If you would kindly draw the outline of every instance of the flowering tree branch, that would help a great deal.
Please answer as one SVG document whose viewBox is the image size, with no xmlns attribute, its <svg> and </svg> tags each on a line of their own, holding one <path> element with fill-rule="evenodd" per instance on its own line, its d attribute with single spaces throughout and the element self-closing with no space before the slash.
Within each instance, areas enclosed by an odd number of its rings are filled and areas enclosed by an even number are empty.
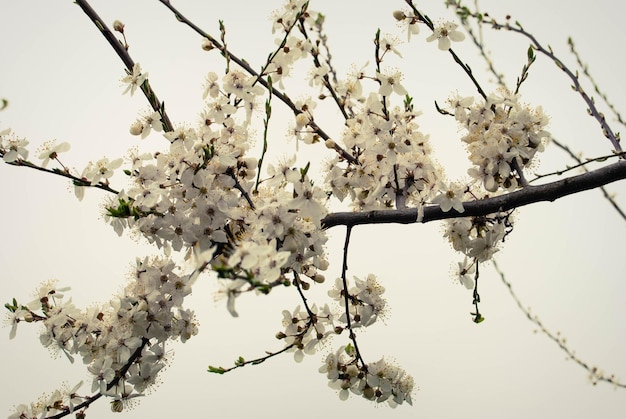
<svg viewBox="0 0 626 419">
<path fill-rule="evenodd" d="M 171 4 L 170 0 L 158 0 L 164 5 L 174 14 L 177 20 L 187 25 L 197 33 L 208 40 L 213 46 L 224 54 L 228 55 L 230 59 L 242 68 L 249 74 L 253 76 L 259 83 L 267 89 L 272 91 L 272 94 L 278 98 L 292 110 L 296 116 L 302 112 L 290 98 L 265 80 L 260 73 L 256 72 L 247 62 L 239 58 L 231 52 L 221 43 L 216 39 L 204 31 L 187 18 Z M 333 142 L 332 147 L 343 159 L 355 163 L 354 157 L 340 146 Z M 329 135 L 312 120 L 308 123 L 315 133 L 324 140 L 330 140 Z"/>
<path fill-rule="evenodd" d="M 470 11 L 467 7 L 463 6 L 459 0 L 451 4 L 456 8 L 458 16 L 463 20 L 472 17 L 482 23 L 489 25 L 494 29 L 498 30 L 503 29 L 520 34 L 529 39 L 533 48 L 546 56 L 555 63 L 557 67 L 563 71 L 572 82 L 572 89 L 580 94 L 581 97 L 588 107 L 588 113 L 597 120 L 601 127 L 604 135 L 612 144 L 616 152 L 622 152 L 619 136 L 615 134 L 607 122 L 605 116 L 597 108 L 594 102 L 585 91 L 580 84 L 578 75 L 571 71 L 554 53 L 551 47 L 545 47 L 538 41 L 534 35 L 528 32 L 517 22 L 513 25 L 509 22 L 510 16 L 504 24 L 500 23 L 486 14 L 482 14 Z"/>
<path fill-rule="evenodd" d="M 551 202 L 563 197 L 584 191 L 594 189 L 613 182 L 626 179 L 626 162 L 621 161 L 595 170 L 542 185 L 535 186 L 531 185 L 519 190 L 502 195 L 462 203 L 465 210 L 461 213 L 453 209 L 445 213 L 439 206 L 428 206 L 424 208 L 423 218 L 418 221 L 418 211 L 415 209 L 371 211 L 363 212 L 339 212 L 327 215 L 322 221 L 324 228 L 330 228 L 340 225 L 351 226 L 369 224 L 394 223 L 407 224 L 420 222 L 424 223 L 439 220 L 461 217 L 469 217 L 482 216 L 512 209 L 539 202 Z"/>
<path fill-rule="evenodd" d="M 449 46 L 466 38 L 453 21 L 436 24 L 407 0 L 410 10 L 393 12 L 393 17 L 412 35 L 425 25 L 431 32 L 425 41 L 434 41 L 463 69 L 478 91 L 478 98 L 454 96 L 440 112 L 452 116 L 460 128 L 471 164 L 469 182 L 449 182 L 442 167 L 437 164 L 429 141 L 415 121 L 418 115 L 399 70 L 388 70 L 382 65 L 389 52 L 399 54 L 394 41 L 376 32 L 373 70 L 364 68 L 338 82 L 321 26 L 324 16 L 309 9 L 308 0 L 289 0 L 274 18 L 273 26 L 282 34 L 259 72 L 226 46 L 226 25 L 220 20 L 219 40 L 197 27 L 167 0 L 159 0 L 180 21 L 204 38 L 203 50 L 218 49 L 225 60 L 225 74 L 208 73 L 201 121 L 197 127 L 173 126 L 140 67 L 130 57 L 122 22 L 114 22 L 113 29 L 123 35 L 120 43 L 85 0 L 76 1 L 125 63 L 127 92 L 141 88 L 154 111 L 131 126 L 130 133 L 145 138 L 152 130 L 164 130 L 170 149 L 132 157 L 126 173 L 132 183 L 123 193 L 110 188 L 107 180 L 122 161 L 91 163 L 82 176 L 73 176 L 56 155 L 70 147 L 66 143 L 43 152 L 41 167 L 28 162 L 27 141 L 0 131 L 0 156 L 8 163 L 69 177 L 80 191 L 90 185 L 116 194 L 119 205 L 107 208 L 107 220 L 119 235 L 128 228 L 161 249 L 167 258 L 139 259 L 131 281 L 123 293 L 97 308 L 80 311 L 52 284 L 44 284 L 34 304 L 43 314 L 35 313 L 30 305 L 7 304 L 13 337 L 18 323 L 43 322 L 41 342 L 70 356 L 80 354 L 93 377 L 92 388 L 100 392 L 90 397 L 56 393 L 45 402 L 18 406 L 15 418 L 60 417 L 88 406 L 103 395 L 112 398 L 112 410 L 121 411 L 130 399 L 143 395 L 164 365 L 164 342 L 179 339 L 184 343 L 198 332 L 194 314 L 182 306 L 200 272 L 214 271 L 229 313 L 236 318 L 235 301 L 245 292 L 270 293 L 274 287 L 294 285 L 297 307 L 283 311 L 282 330 L 275 336 L 285 344 L 282 349 L 248 361 L 239 356 L 233 368 L 209 367 L 209 371 L 220 374 L 288 352 L 298 361 L 319 350 L 328 339 L 347 330 L 346 344 L 326 356 L 320 369 L 343 401 L 352 393 L 377 403 L 412 404 L 414 378 L 384 358 L 366 364 L 357 341 L 356 329 L 371 326 L 388 313 L 382 282 L 376 275 L 348 278 L 348 257 L 352 228 L 361 224 L 412 223 L 446 220 L 444 236 L 463 257 L 456 280 L 473 292 L 474 322 L 480 323 L 479 264 L 489 261 L 513 229 L 513 209 L 538 202 L 551 201 L 626 178 L 626 162 L 617 137 L 577 82 L 577 77 L 520 25 L 501 25 L 457 5 L 460 16 L 521 33 L 533 42 L 514 91 L 486 94 L 471 70 Z M 547 130 L 548 120 L 541 107 L 522 106 L 518 93 L 535 59 L 533 51 L 540 51 L 565 71 L 614 146 L 618 163 L 537 186 L 529 184 L 524 173 L 551 137 Z M 281 100 L 295 115 L 295 125 L 287 135 L 308 143 L 323 142 L 337 153 L 321 167 L 322 183 L 308 173 L 312 166 L 296 167 L 296 157 L 265 166 L 272 98 Z M 341 138 L 331 139 L 314 119 L 315 99 L 292 101 L 281 84 L 295 61 L 310 57 L 314 69 L 308 85 L 321 88 L 320 100 L 330 95 L 339 108 L 344 128 Z M 341 274 L 326 292 L 331 304 L 317 305 L 306 293 L 312 285 L 325 283 L 327 230 L 338 225 L 346 225 Z M 259 160 L 251 156 L 252 117 L 265 98 L 263 146 Z M 180 265 L 169 259 L 171 250 L 183 253 L 192 265 L 192 274 L 175 274 Z M 353 211 L 329 213 L 328 198 L 347 199 Z M 604 377 L 582 361 L 578 362 L 598 379 Z M 45 169 L 53 158 L 63 169 Z M 571 355 L 564 343 L 545 332 Z M 325 59 L 319 49 L 320 43 L 327 51 Z M 370 84 L 364 93 L 361 82 Z"/>
<path fill-rule="evenodd" d="M 76 0 L 75 2 L 85 13 L 99 30 L 126 66 L 126 69 L 129 74 L 132 74 L 135 68 L 135 63 L 128 52 L 128 46 L 121 43 L 115 36 L 104 22 L 86 0 Z M 144 80 L 140 87 L 151 106 L 154 111 L 159 113 L 164 131 L 168 132 L 173 130 L 173 126 L 165 110 L 165 103 L 160 101 L 147 80 Z"/>
</svg>

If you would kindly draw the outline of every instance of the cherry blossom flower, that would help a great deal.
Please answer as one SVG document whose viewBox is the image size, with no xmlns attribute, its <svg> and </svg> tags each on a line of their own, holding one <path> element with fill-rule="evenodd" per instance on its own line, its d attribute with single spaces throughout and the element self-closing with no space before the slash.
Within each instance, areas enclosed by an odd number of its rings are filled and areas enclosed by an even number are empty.
<svg viewBox="0 0 626 419">
<path fill-rule="evenodd" d="M 438 204 L 443 212 L 447 212 L 454 208 L 457 212 L 462 213 L 464 212 L 464 209 L 462 201 L 463 196 L 465 192 L 465 186 L 453 183 L 448 186 L 442 185 L 441 189 L 442 191 L 436 197 L 432 199 L 432 204 Z"/>
<path fill-rule="evenodd" d="M 387 74 L 383 74 L 377 71 L 377 78 L 381 83 L 379 90 L 379 94 L 383 96 L 389 96 L 393 92 L 399 95 L 403 96 L 407 94 L 407 92 L 400 82 L 402 78 L 402 74 L 398 71 Z"/>
<path fill-rule="evenodd" d="M 418 24 L 419 20 L 416 16 L 408 16 L 405 12 L 400 10 L 393 11 L 393 17 L 397 20 L 399 26 L 407 30 L 408 40 L 409 42 L 412 35 L 417 35 L 420 29 Z"/>
<path fill-rule="evenodd" d="M 435 28 L 430 36 L 426 38 L 426 41 L 430 42 L 438 39 L 438 49 L 445 51 L 451 48 L 451 41 L 459 42 L 465 40 L 465 35 L 461 32 L 455 29 L 459 26 L 453 22 L 447 22 Z"/>
<path fill-rule="evenodd" d="M 29 152 L 26 148 L 28 141 L 22 138 L 8 137 L 11 133 L 11 129 L 9 128 L 4 130 L 0 131 L 0 150 L 3 154 L 3 160 L 7 163 L 11 163 L 19 159 L 27 160 Z"/>
<path fill-rule="evenodd" d="M 44 144 L 39 156 L 42 161 L 41 166 L 46 167 L 50 160 L 54 160 L 57 159 L 59 153 L 69 151 L 70 147 L 69 143 L 63 142 L 59 144 L 55 144 L 54 140 Z"/>
<path fill-rule="evenodd" d="M 123 93 L 124 94 L 130 92 L 131 96 L 135 93 L 136 89 L 142 85 L 147 79 L 148 73 L 141 73 L 141 67 L 139 63 L 135 63 L 133 67 L 132 72 L 127 71 L 127 75 L 120 80 L 127 85 Z"/>
</svg>

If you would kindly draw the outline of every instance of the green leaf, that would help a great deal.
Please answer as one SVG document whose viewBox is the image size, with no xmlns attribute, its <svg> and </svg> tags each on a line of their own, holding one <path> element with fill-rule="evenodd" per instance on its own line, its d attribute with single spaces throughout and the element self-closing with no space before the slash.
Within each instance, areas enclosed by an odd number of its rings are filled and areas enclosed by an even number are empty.
<svg viewBox="0 0 626 419">
<path fill-rule="evenodd" d="M 225 369 L 222 367 L 217 367 L 209 366 L 208 368 L 208 372 L 220 374 L 220 375 L 225 373 Z"/>
<path fill-rule="evenodd" d="M 529 61 L 533 61 L 534 59 L 534 50 L 532 46 L 533 45 L 529 46 L 527 53 L 527 56 Z"/>
<path fill-rule="evenodd" d="M 353 351 L 354 353 L 354 348 L 350 342 L 347 346 L 346 344 L 345 350 L 344 350 L 347 355 L 352 355 Z"/>
</svg>

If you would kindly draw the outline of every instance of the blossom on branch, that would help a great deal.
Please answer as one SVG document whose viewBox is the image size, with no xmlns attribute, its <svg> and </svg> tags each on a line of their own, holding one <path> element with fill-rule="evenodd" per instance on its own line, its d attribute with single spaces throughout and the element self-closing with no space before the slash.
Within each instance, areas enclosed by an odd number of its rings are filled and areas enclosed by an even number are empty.
<svg viewBox="0 0 626 419">
<path fill-rule="evenodd" d="M 142 85 L 147 79 L 148 73 L 141 73 L 141 67 L 139 63 L 135 63 L 133 67 L 132 72 L 127 71 L 127 75 L 121 79 L 122 83 L 128 84 L 122 94 L 130 92 L 131 96 L 135 93 L 136 89 Z"/>
<path fill-rule="evenodd" d="M 465 35 L 461 32 L 457 30 L 458 25 L 453 22 L 446 22 L 439 26 L 434 28 L 433 33 L 428 37 L 426 39 L 427 42 L 431 42 L 438 39 L 438 48 L 444 51 L 449 50 L 451 46 L 451 41 L 458 42 L 465 40 Z"/>
</svg>

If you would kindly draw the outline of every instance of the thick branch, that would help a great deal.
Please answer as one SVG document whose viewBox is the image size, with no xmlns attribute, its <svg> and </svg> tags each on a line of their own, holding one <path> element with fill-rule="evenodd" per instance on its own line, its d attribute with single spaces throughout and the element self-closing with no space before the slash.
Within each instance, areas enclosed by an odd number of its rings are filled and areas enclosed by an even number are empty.
<svg viewBox="0 0 626 419">
<path fill-rule="evenodd" d="M 461 217 L 480 216 L 507 210 L 542 201 L 554 201 L 565 196 L 600 187 L 619 180 L 626 179 L 626 161 L 621 161 L 590 172 L 542 185 L 526 187 L 520 190 L 499 196 L 476 201 L 472 201 L 463 203 L 465 211 L 460 213 L 453 209 L 444 213 L 438 205 L 432 205 L 424 208 L 423 223 L 438 220 Z M 340 225 L 353 226 L 363 224 L 370 224 L 393 223 L 408 224 L 417 222 L 417 208 L 398 210 L 382 210 L 363 212 L 341 212 L 329 214 L 321 221 L 325 229 Z"/>
</svg>

